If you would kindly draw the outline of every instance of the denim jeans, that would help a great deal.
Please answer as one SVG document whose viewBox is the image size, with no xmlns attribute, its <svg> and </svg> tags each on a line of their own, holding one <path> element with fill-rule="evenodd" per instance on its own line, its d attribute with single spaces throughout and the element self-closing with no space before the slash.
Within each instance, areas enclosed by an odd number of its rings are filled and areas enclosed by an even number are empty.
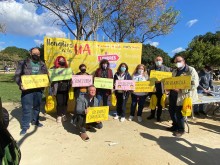
<svg viewBox="0 0 220 165">
<path fill-rule="evenodd" d="M 23 91 L 21 96 L 22 112 L 21 128 L 24 129 L 28 129 L 30 127 L 29 125 L 31 121 L 38 123 L 39 121 L 40 105 L 41 105 L 42 97 L 42 91 Z M 33 109 L 33 113 L 32 115 L 32 111 Z"/>
<path fill-rule="evenodd" d="M 126 108 L 126 104 L 129 96 L 129 93 L 115 93 L 117 100 L 117 107 L 116 105 L 117 109 L 117 115 L 123 117 L 125 117 Z"/>
<path fill-rule="evenodd" d="M 146 99 L 146 95 L 142 96 L 138 96 L 134 94 L 131 94 L 132 101 L 130 111 L 130 116 L 134 116 L 135 114 L 135 112 L 137 104 L 138 104 L 138 109 L 137 116 L 141 116 L 142 115 L 143 107 L 144 109 L 144 104 Z"/>
<path fill-rule="evenodd" d="M 101 91 L 98 92 L 96 98 L 97 96 L 98 102 L 99 107 L 101 103 L 101 99 L 103 102 L 103 106 L 107 106 L 108 96 L 107 94 L 106 96 L 106 91 L 101 90 Z"/>
</svg>

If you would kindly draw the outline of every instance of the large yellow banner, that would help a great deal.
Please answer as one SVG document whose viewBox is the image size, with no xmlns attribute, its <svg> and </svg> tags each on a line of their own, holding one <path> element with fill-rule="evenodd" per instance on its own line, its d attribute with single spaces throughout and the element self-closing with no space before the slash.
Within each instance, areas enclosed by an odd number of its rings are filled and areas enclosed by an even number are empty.
<svg viewBox="0 0 220 165">
<path fill-rule="evenodd" d="M 80 41 L 61 38 L 54 38 L 44 37 L 44 56 L 47 67 L 50 68 L 53 66 L 55 58 L 60 55 L 64 56 L 67 60 L 69 65 L 72 69 L 74 73 L 77 73 L 79 65 L 83 63 L 87 66 L 88 73 L 93 74 L 95 70 L 99 67 L 99 62 L 103 59 L 107 59 L 110 63 L 110 67 L 113 71 L 115 73 L 119 64 L 123 62 L 127 63 L 129 68 L 129 72 L 132 73 L 137 65 L 141 63 L 142 45 L 141 43 L 120 43 L 108 42 L 86 41 Z"/>
</svg>

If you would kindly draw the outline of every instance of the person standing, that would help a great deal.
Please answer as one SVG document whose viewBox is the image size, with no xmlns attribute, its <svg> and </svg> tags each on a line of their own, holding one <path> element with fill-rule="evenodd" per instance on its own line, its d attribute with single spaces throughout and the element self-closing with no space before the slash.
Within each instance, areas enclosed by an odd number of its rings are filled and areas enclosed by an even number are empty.
<svg viewBox="0 0 220 165">
<path fill-rule="evenodd" d="M 67 121 L 66 114 L 67 109 L 67 105 L 69 97 L 68 93 L 70 88 L 71 88 L 71 80 L 63 80 L 59 81 L 54 81 L 51 83 L 52 95 L 56 97 L 57 106 L 56 107 L 57 113 L 57 117 L 56 121 L 57 123 L 61 123 L 63 121 Z M 68 67 L 67 61 L 66 61 L 65 57 L 61 56 L 58 56 L 55 60 L 53 69 L 63 68 L 67 69 Z"/>
<path fill-rule="evenodd" d="M 155 84 L 156 92 L 152 94 L 155 94 L 157 98 L 157 109 L 151 109 L 151 113 L 150 116 L 147 117 L 148 120 L 154 119 L 155 117 L 155 113 L 157 113 L 157 121 L 159 122 L 161 121 L 161 117 L 160 119 L 162 112 L 161 99 L 163 94 L 162 87 L 161 88 L 161 83 L 160 81 L 156 81 Z M 170 70 L 170 69 L 164 65 L 163 64 L 163 58 L 161 56 L 157 56 L 155 59 L 155 63 L 150 69 L 150 71 L 153 70 L 167 72 L 171 71 Z"/>
<path fill-rule="evenodd" d="M 192 99 L 192 101 L 198 100 L 197 88 L 199 85 L 199 78 L 197 73 L 195 69 L 192 67 L 186 64 L 184 59 L 181 55 L 177 55 L 174 60 L 175 66 L 176 64 L 176 69 L 174 69 L 172 73 L 173 75 L 173 77 L 182 76 L 191 76 L 191 89 L 188 90 L 174 89 L 170 91 L 169 102 L 169 111 L 172 122 L 172 127 L 167 128 L 167 130 L 172 131 L 174 131 L 174 135 L 178 137 L 180 137 L 185 133 L 184 118 L 181 112 L 183 106 L 183 102 L 186 97 L 191 97 Z"/>
<path fill-rule="evenodd" d="M 126 104 L 129 97 L 130 91 L 115 90 L 115 93 L 117 101 L 117 106 L 116 104 L 117 109 L 117 113 L 115 117 L 113 118 L 116 119 L 120 118 L 121 123 L 122 122 L 126 121 L 125 120 Z M 128 67 L 126 63 L 121 63 L 118 68 L 117 71 L 114 76 L 114 85 L 116 82 L 116 80 L 130 80 L 132 79 L 128 71 Z"/>
<path fill-rule="evenodd" d="M 39 122 L 40 104 L 41 106 L 42 97 L 42 93 L 44 88 L 27 89 L 26 90 L 22 84 L 21 77 L 23 75 L 33 75 L 44 74 L 48 74 L 48 71 L 46 66 L 44 62 L 40 60 L 40 49 L 35 47 L 30 50 L 30 58 L 29 56 L 26 60 L 20 61 L 19 61 L 15 74 L 15 80 L 19 87 L 19 88 L 22 92 L 21 96 L 22 112 L 22 118 L 21 125 L 22 131 L 21 129 L 20 135 L 25 135 L 30 126 L 29 125 L 31 121 L 33 125 L 37 125 L 35 126 L 41 127 L 44 125 Z M 31 120 L 31 112 L 33 109 L 33 117 Z"/>
<path fill-rule="evenodd" d="M 147 96 L 147 93 L 145 92 L 138 93 L 134 92 L 131 94 L 132 101 L 130 109 L 130 114 L 129 121 L 132 121 L 135 115 L 135 112 L 137 104 L 138 104 L 138 110 L 137 114 L 138 122 L 141 122 L 142 120 L 142 113 L 144 106 L 145 101 Z M 146 81 L 148 80 L 148 76 L 147 74 L 146 67 L 142 64 L 138 64 L 136 68 L 133 75 L 132 74 L 132 79 L 137 82 L 140 81 Z"/>
<path fill-rule="evenodd" d="M 109 62 L 107 61 L 109 60 L 104 59 L 100 61 L 99 67 L 95 72 L 94 77 L 107 78 L 113 79 L 113 73 L 111 69 L 109 68 L 110 66 Z M 103 106 L 107 106 L 108 96 L 111 95 L 111 89 L 103 89 L 99 88 L 98 90 L 97 88 L 97 98 L 99 102 L 99 106 L 101 103 L 101 99 L 103 102 Z"/>
</svg>

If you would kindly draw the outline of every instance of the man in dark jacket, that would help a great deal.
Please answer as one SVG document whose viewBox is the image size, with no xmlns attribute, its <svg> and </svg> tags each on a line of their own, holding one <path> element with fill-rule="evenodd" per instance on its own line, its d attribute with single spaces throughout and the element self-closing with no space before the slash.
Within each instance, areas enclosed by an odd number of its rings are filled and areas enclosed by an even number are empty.
<svg viewBox="0 0 220 165">
<path fill-rule="evenodd" d="M 22 131 L 21 129 L 20 135 L 25 135 L 27 130 L 28 128 L 29 130 L 29 123 L 32 122 L 32 125 L 37 125 L 35 126 L 41 127 L 43 126 L 39 121 L 40 106 L 41 104 L 43 88 L 28 89 L 26 90 L 23 86 L 21 80 L 21 76 L 24 75 L 33 75 L 44 74 L 48 74 L 48 71 L 46 66 L 45 63 L 40 60 L 40 50 L 37 48 L 32 48 L 30 51 L 30 57 L 25 60 L 21 61 L 19 61 L 15 74 L 15 80 L 19 87 L 19 88 L 22 92 L 21 96 L 22 112 L 22 118 L 21 125 Z M 31 110 L 33 110 L 33 117 L 31 122 L 31 120 Z"/>
<path fill-rule="evenodd" d="M 160 122 L 161 120 L 160 115 L 161 117 L 162 111 L 162 107 L 160 101 L 161 103 L 161 98 L 163 94 L 161 86 L 161 82 L 160 81 L 156 81 L 155 83 L 156 91 L 154 94 L 156 94 L 157 100 L 157 121 Z M 171 71 L 170 70 L 169 68 L 163 65 L 163 58 L 161 56 L 157 56 L 155 59 L 155 63 L 150 69 L 150 71 L 153 70 L 167 72 Z M 149 119 L 154 119 L 155 117 L 156 109 L 152 109 L 151 112 L 150 116 L 146 118 L 148 119 L 151 120 Z M 149 73 L 150 75 L 150 72 Z"/>
</svg>

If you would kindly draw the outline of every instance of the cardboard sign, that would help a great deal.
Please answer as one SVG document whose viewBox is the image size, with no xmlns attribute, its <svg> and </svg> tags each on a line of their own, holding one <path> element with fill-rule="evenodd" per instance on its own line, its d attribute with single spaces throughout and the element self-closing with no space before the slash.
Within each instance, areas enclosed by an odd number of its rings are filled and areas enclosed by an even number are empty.
<svg viewBox="0 0 220 165">
<path fill-rule="evenodd" d="M 109 89 L 113 89 L 113 79 L 105 78 L 95 77 L 94 80 L 94 85 L 96 88 Z"/>
<path fill-rule="evenodd" d="M 90 107 L 88 108 L 89 110 L 86 116 L 86 123 L 89 123 L 101 121 L 108 120 L 109 108 L 109 106 L 101 106 L 99 107 Z"/>
<path fill-rule="evenodd" d="M 161 71 L 151 70 L 150 73 L 150 77 L 151 81 L 160 81 L 166 78 L 168 78 L 172 77 L 172 72 L 165 72 Z"/>
<path fill-rule="evenodd" d="M 87 87 L 93 84 L 93 76 L 91 75 L 73 75 L 72 78 L 72 87 Z"/>
<path fill-rule="evenodd" d="M 155 83 L 150 81 L 138 81 L 140 82 L 136 82 L 135 85 L 135 91 L 133 91 L 138 93 L 139 92 L 154 92 L 155 90 Z"/>
<path fill-rule="evenodd" d="M 70 68 L 59 68 L 55 69 L 49 69 L 49 76 L 51 81 L 55 81 L 66 80 L 70 80 L 72 77 L 72 69 Z"/>
<path fill-rule="evenodd" d="M 45 87 L 49 86 L 49 81 L 48 76 L 47 74 L 43 74 L 41 75 L 25 75 L 21 76 L 22 84 L 25 89 L 31 89 Z"/>
<path fill-rule="evenodd" d="M 116 80 L 116 82 L 115 89 L 118 90 L 134 90 L 135 88 L 135 81 L 133 80 Z"/>
<path fill-rule="evenodd" d="M 165 89 L 190 89 L 191 87 L 191 76 L 177 76 L 179 77 L 174 77 L 165 79 L 163 83 L 164 90 Z"/>
</svg>

